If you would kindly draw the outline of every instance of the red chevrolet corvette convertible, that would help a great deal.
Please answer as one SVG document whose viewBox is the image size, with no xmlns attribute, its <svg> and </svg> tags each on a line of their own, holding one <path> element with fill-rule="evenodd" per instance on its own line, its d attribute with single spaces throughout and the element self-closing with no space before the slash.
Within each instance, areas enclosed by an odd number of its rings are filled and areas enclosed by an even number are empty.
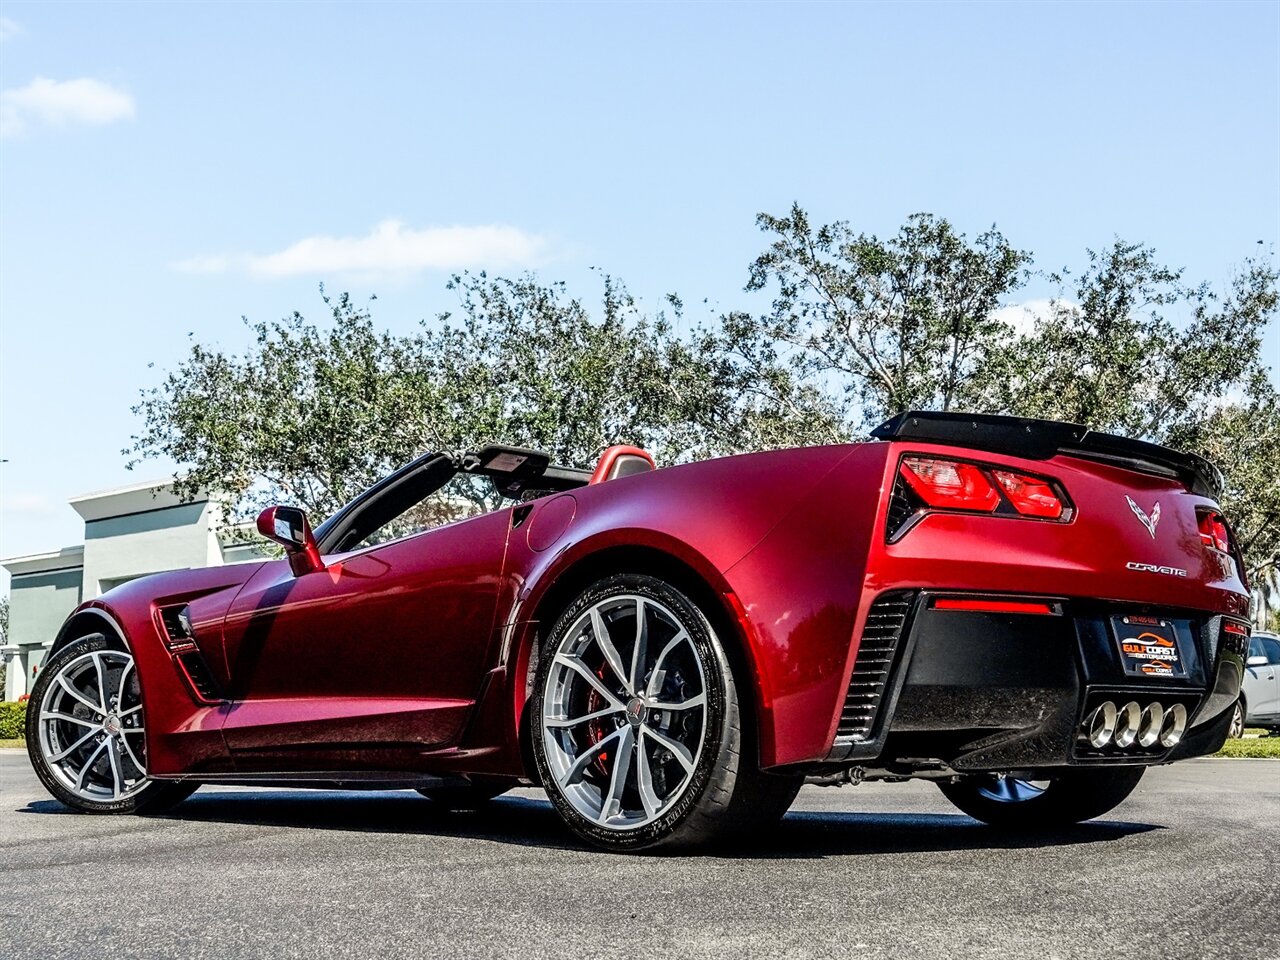
<svg viewBox="0 0 1280 960">
<path fill-rule="evenodd" d="M 492 445 L 467 455 L 427 454 L 380 481 L 313 530 L 301 509 L 279 505 L 263 512 L 258 530 L 284 547 L 283 559 L 167 573 L 129 582 L 79 607 L 64 624 L 31 696 L 26 734 L 34 767 L 53 796 L 79 810 L 108 813 L 160 811 L 206 783 L 416 789 L 438 804 L 474 806 L 522 783 L 541 784 L 570 829 L 594 844 L 617 850 L 694 845 L 780 819 L 803 783 L 928 778 L 963 812 L 997 827 L 1052 828 L 1106 814 L 1133 790 L 1147 767 L 1217 751 L 1225 739 L 1240 686 L 1250 627 L 1241 556 L 1216 502 L 1222 478 L 1208 462 L 1166 448 L 1050 421 L 908 412 L 880 426 L 870 442 L 744 455 L 660 469 L 638 448 L 610 448 L 593 471 L 555 466 L 539 451 Z"/>
</svg>

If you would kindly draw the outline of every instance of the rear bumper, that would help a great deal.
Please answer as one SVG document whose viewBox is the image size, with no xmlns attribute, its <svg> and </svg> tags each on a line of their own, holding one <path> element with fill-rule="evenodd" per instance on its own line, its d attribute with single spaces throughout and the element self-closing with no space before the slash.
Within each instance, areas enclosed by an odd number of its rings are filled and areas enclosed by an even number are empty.
<svg viewBox="0 0 1280 960">
<path fill-rule="evenodd" d="M 1149 765 L 1215 752 L 1224 740 L 1243 674 L 1247 636 L 1224 630 L 1224 616 L 1069 598 L 1036 598 L 1047 613 L 987 612 L 938 608 L 938 601 L 967 595 L 937 590 L 898 590 L 878 595 L 868 612 L 828 763 L 879 767 L 906 772 L 938 768 L 960 771 L 1031 770 L 1068 766 Z M 1160 705 L 1165 712 L 1180 704 L 1187 712 L 1186 732 L 1175 746 L 1093 748 L 1080 733 L 1083 719 L 1106 700 L 1116 704 Z M 1127 676 L 1111 622 L 1118 615 L 1147 615 L 1167 621 L 1176 634 L 1185 677 Z"/>
</svg>

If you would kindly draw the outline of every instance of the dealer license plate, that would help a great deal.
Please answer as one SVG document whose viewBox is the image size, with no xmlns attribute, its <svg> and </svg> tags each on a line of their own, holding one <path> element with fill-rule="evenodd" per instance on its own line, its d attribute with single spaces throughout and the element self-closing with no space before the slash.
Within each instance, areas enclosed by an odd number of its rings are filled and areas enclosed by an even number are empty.
<svg viewBox="0 0 1280 960">
<path fill-rule="evenodd" d="M 1176 633 L 1172 623 L 1163 619 L 1140 616 L 1115 616 L 1110 619 L 1126 675 L 1159 678 L 1181 678 L 1186 676 L 1185 665 L 1181 657 Z"/>
</svg>

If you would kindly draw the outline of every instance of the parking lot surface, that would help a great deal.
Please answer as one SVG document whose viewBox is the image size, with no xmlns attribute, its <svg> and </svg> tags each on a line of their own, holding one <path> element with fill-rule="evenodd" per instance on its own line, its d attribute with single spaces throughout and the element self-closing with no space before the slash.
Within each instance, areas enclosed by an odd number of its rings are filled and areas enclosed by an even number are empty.
<svg viewBox="0 0 1280 960">
<path fill-rule="evenodd" d="M 1104 820 L 1034 838 L 999 835 L 960 814 L 927 782 L 836 788 L 806 787 L 779 829 L 728 852 L 697 856 L 618 856 L 587 849 L 568 834 L 538 790 L 516 791 L 474 814 L 446 814 L 412 792 L 347 793 L 207 787 L 164 817 L 97 817 L 71 813 L 44 793 L 21 751 L 0 750 L 0 957 L 10 958 L 493 957 L 655 958 L 660 957 L 845 957 L 1274 958 L 1280 956 L 1280 761 L 1193 761 L 1149 772 L 1133 797 Z"/>
</svg>

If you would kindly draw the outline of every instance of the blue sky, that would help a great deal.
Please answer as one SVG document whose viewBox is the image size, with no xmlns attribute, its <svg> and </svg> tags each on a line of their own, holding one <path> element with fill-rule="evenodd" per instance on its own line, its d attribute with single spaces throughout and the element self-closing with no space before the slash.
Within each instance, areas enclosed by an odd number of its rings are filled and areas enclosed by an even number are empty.
<svg viewBox="0 0 1280 960">
<path fill-rule="evenodd" d="M 888 234 L 916 210 L 947 216 L 972 235 L 994 222 L 1044 268 L 1081 263 L 1084 250 L 1120 236 L 1147 241 L 1192 277 L 1220 284 L 1243 257 L 1275 244 L 1280 234 L 1280 3 L 862 4 L 88 4 L 3 2 L 0 19 L 0 457 L 0 556 L 28 553 L 76 542 L 82 531 L 67 496 L 166 474 L 165 463 L 124 470 L 136 395 L 183 355 L 189 336 L 237 348 L 248 343 L 238 317 L 273 318 L 297 309 L 319 315 L 316 284 L 378 296 L 377 319 L 399 330 L 454 303 L 443 284 L 451 268 L 470 266 L 511 273 L 527 266 L 594 296 L 593 265 L 618 274 L 647 302 L 677 290 L 698 320 L 702 306 L 764 308 L 764 297 L 742 293 L 748 262 L 764 245 L 753 216 L 801 201 L 817 220 L 848 219 L 864 230 Z M 1271 331 L 1266 358 L 1280 369 L 1280 330 Z M 1026 300 L 1054 292 L 1032 285 Z"/>
</svg>

